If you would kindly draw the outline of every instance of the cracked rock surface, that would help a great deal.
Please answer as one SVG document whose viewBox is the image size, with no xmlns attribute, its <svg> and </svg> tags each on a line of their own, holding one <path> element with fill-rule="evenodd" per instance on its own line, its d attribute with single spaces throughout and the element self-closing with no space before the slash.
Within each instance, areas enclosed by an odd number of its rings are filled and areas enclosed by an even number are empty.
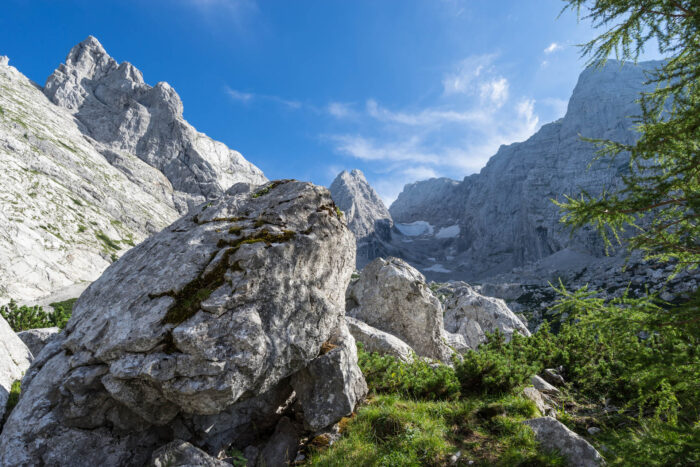
<svg viewBox="0 0 700 467">
<path fill-rule="evenodd" d="M 328 341 L 344 314 L 344 293 L 354 267 L 354 239 L 324 188 L 296 181 L 276 181 L 258 188 L 242 183 L 234 185 L 221 199 L 201 206 L 125 254 L 81 295 L 65 330 L 47 344 L 23 381 L 23 393 L 0 438 L 0 465 L 44 464 L 77 465 L 143 465 L 157 448 L 177 439 L 213 450 L 228 446 L 241 432 L 227 432 L 220 426 L 236 418 L 242 428 L 254 413 L 259 413 L 256 397 L 278 402 L 290 393 L 284 382 L 320 356 L 322 344 Z M 342 362 L 358 370 L 352 356 Z M 80 445 L 82 455 L 76 459 L 74 447 Z M 239 404 L 249 404 L 249 410 L 236 410 Z"/>
</svg>

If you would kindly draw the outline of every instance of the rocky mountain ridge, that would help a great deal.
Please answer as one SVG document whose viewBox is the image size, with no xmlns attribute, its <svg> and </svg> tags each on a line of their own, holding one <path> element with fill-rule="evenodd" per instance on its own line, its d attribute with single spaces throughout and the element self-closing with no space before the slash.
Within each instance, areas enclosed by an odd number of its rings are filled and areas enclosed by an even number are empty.
<svg viewBox="0 0 700 467">
<path fill-rule="evenodd" d="M 263 174 L 238 153 L 198 132 L 182 118 L 182 103 L 173 89 L 164 82 L 152 87 L 144 83 L 140 72 L 129 63 L 117 64 L 94 37 L 89 37 L 71 50 L 66 60 L 48 79 L 44 88 L 32 82 L 10 65 L 7 56 L 0 59 L 0 182 L 0 201 L 0 303 L 13 300 L 35 302 L 46 296 L 61 296 L 58 300 L 75 297 L 109 265 L 129 249 L 166 226 L 199 202 L 221 195 L 231 184 L 241 181 L 258 184 L 266 180 Z"/>
</svg>

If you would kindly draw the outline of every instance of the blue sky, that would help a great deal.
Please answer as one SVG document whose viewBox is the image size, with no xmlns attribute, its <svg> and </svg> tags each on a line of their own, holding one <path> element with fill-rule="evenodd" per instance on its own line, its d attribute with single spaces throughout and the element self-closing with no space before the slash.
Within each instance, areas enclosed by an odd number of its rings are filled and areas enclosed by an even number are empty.
<svg viewBox="0 0 700 467">
<path fill-rule="evenodd" d="M 74 45 L 92 33 L 117 61 L 129 61 L 142 71 L 146 82 L 168 81 L 183 99 L 185 118 L 199 130 L 237 150 L 262 169 L 269 178 L 296 178 L 326 185 L 343 169 L 360 168 L 387 203 L 396 197 L 405 183 L 441 175 L 459 179 L 480 169 L 500 145 L 525 140 L 543 124 L 563 116 L 568 99 L 584 64 L 575 45 L 595 36 L 588 22 L 579 22 L 572 11 L 557 18 L 564 3 L 560 0 L 167 0 L 78 1 L 4 0 L 0 20 L 0 54 L 10 56 L 11 64 L 41 85 Z M 653 49 L 644 58 L 657 58 Z"/>
</svg>

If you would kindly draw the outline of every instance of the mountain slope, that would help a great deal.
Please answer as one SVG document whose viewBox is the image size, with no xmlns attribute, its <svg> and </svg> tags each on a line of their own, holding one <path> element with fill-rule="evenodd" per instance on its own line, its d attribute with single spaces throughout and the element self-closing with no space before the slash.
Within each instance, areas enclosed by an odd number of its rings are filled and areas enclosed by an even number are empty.
<svg viewBox="0 0 700 467">
<path fill-rule="evenodd" d="M 344 213 L 347 218 L 348 226 L 355 235 L 357 244 L 357 253 L 356 260 L 358 269 L 377 257 L 389 255 L 393 250 L 388 243 L 392 238 L 391 230 L 393 223 L 389 212 L 376 192 L 369 184 L 360 170 L 352 170 L 351 172 L 345 171 L 341 172 L 332 183 L 330 187 L 331 196 L 336 204 Z"/>
<path fill-rule="evenodd" d="M 182 214 L 194 204 L 217 197 L 235 182 L 263 183 L 267 180 L 259 169 L 243 158 L 241 154 L 197 131 L 183 119 L 183 104 L 174 89 L 164 82 L 159 82 L 153 88 L 144 82 L 141 72 L 128 62 L 118 64 L 105 50 L 96 38 L 90 36 L 71 50 L 66 59 L 47 80 L 44 91 L 52 102 L 74 114 L 84 127 L 87 134 L 97 142 L 96 147 L 119 168 L 131 153 L 163 173 L 174 187 L 173 203 Z M 149 179 L 128 168 L 125 172 L 147 184 Z"/>
<path fill-rule="evenodd" d="M 610 61 L 602 70 L 588 69 L 581 74 L 571 97 L 565 117 L 544 126 L 525 142 L 502 146 L 481 171 L 458 182 L 445 179 L 434 179 L 408 185 L 389 209 L 396 224 L 423 221 L 431 224 L 435 233 L 450 226 L 460 233 L 444 248 L 433 248 L 429 260 L 425 254 L 419 265 L 425 272 L 437 262 L 445 275 L 473 280 L 508 271 L 544 258 L 564 249 L 576 250 L 574 255 L 592 258 L 603 256 L 603 246 L 597 234 L 585 229 L 573 235 L 559 222 L 560 212 L 551 200 L 585 191 L 594 194 L 619 185 L 622 175 L 627 169 L 626 159 L 621 158 L 612 165 L 606 162 L 597 162 L 588 167 L 595 155 L 595 146 L 581 140 L 580 136 L 607 138 L 629 143 L 636 138 L 630 115 L 639 114 L 639 109 L 635 101 L 644 87 L 645 71 L 655 68 L 660 62 L 648 62 L 635 65 Z M 408 248 L 427 249 L 417 238 Z"/>
<path fill-rule="evenodd" d="M 172 204 L 165 202 L 160 193 L 173 192 L 170 182 L 159 172 L 132 156 L 128 159 L 134 170 L 152 181 L 148 189 L 144 189 L 107 161 L 86 138 L 71 114 L 49 102 L 40 88 L 10 65 L 0 65 L 0 207 L 0 299 L 31 300 L 81 282 L 94 280 L 114 259 L 132 245 L 166 226 L 179 216 Z"/>
</svg>

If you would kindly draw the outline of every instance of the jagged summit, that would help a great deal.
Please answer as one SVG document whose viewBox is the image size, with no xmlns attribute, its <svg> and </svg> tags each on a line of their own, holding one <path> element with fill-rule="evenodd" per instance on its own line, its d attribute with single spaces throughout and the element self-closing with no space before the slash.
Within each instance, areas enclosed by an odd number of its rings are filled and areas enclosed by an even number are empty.
<svg viewBox="0 0 700 467">
<path fill-rule="evenodd" d="M 127 166 L 125 153 L 136 156 L 165 175 L 175 189 L 170 201 L 181 213 L 200 201 L 217 197 L 235 182 L 262 183 L 267 180 L 259 169 L 244 159 L 241 154 L 197 131 L 183 119 L 183 105 L 179 96 L 171 86 L 164 82 L 159 82 L 153 87 L 145 83 L 141 72 L 128 62 L 118 64 L 95 37 L 90 36 L 71 49 L 64 63 L 60 65 L 46 81 L 44 93 L 53 103 L 70 111 L 82 124 L 87 135 L 96 141 L 98 148 L 110 162 L 132 178 L 139 179 L 139 174 Z M 141 183 L 148 184 L 150 180 L 144 179 Z"/>
<path fill-rule="evenodd" d="M 592 164 L 596 149 L 594 145 L 582 140 L 581 136 L 631 143 L 637 138 L 633 120 L 628 116 L 640 114 L 637 100 L 648 78 L 648 72 L 658 67 L 662 62 L 624 63 L 612 60 L 602 68 L 588 68 L 582 72 L 570 99 L 566 115 L 561 119 L 545 125 L 526 141 L 502 146 L 479 173 L 468 176 L 461 181 L 446 179 L 433 179 L 407 185 L 389 210 L 399 229 L 403 224 L 421 222 L 430 224 L 430 233 L 451 230 L 459 234 L 443 247 L 432 238 L 421 238 L 402 246 L 407 250 L 424 252 L 423 259 L 413 262 L 425 273 L 438 272 L 444 277 L 475 280 L 510 271 L 514 268 L 534 263 L 564 250 L 572 250 L 572 256 L 591 258 L 591 262 L 604 255 L 604 248 L 598 235 L 589 229 L 581 229 L 572 236 L 569 229 L 559 222 L 561 213 L 552 200 L 586 191 L 593 196 L 605 189 L 615 189 L 621 183 L 621 176 L 627 169 L 625 157 L 618 158 L 614 165 L 600 160 Z"/>
<path fill-rule="evenodd" d="M 393 224 L 390 213 L 376 192 L 368 183 L 363 173 L 356 169 L 349 172 L 344 171 L 339 174 L 330 186 L 331 196 L 340 209 L 345 213 L 350 230 L 354 233 L 357 240 L 357 264 L 360 268 L 376 257 L 388 255 L 387 244 L 391 239 L 391 231 Z"/>
</svg>

